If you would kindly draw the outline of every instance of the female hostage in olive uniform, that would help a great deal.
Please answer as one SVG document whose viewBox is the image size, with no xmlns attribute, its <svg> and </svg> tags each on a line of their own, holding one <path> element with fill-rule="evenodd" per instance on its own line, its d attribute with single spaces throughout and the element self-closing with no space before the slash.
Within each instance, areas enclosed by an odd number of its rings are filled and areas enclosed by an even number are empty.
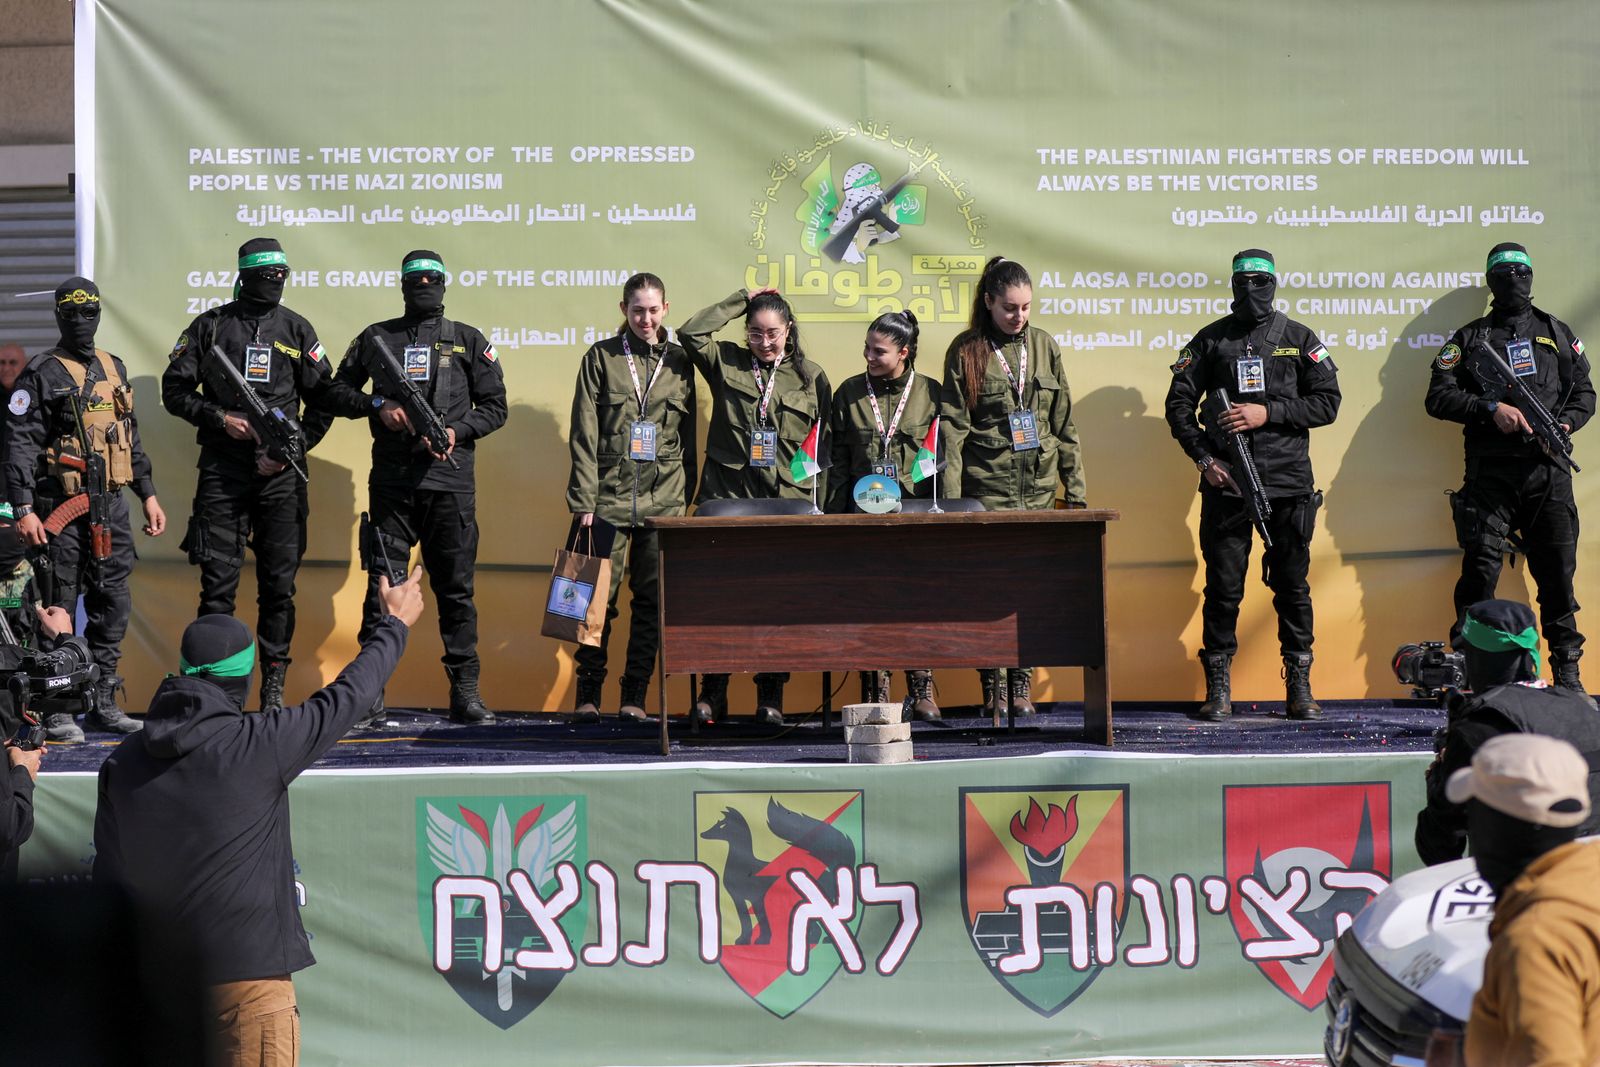
<svg viewBox="0 0 1600 1067">
<path fill-rule="evenodd" d="M 940 411 L 940 387 L 938 381 L 914 371 L 919 331 L 915 315 L 908 311 L 881 314 L 868 328 L 863 353 L 868 370 L 843 382 L 835 394 L 830 416 L 831 460 L 827 511 L 831 513 L 854 513 L 853 486 L 859 478 L 878 472 L 897 481 L 903 498 L 931 496 L 935 478 L 912 482 L 914 459 Z M 932 674 L 928 670 L 905 672 L 916 719 L 938 720 L 941 714 L 932 696 Z M 886 702 L 890 699 L 889 671 L 862 671 L 862 702 Z"/>
<path fill-rule="evenodd" d="M 773 290 L 751 292 L 742 288 L 717 304 L 695 314 L 677 331 L 689 357 L 712 392 L 712 413 L 705 444 L 705 457 L 696 503 L 726 499 L 790 498 L 810 499 L 812 486 L 794 479 L 790 468 L 796 452 L 818 420 L 826 429 L 832 389 L 821 368 L 806 359 L 800 343 L 799 329 L 788 303 Z M 782 691 L 789 674 L 756 674 L 758 720 L 782 723 Z M 702 721 L 727 717 L 727 675 L 705 675 L 694 715 Z M 746 345 L 713 339 L 713 335 L 739 317 L 744 317 Z M 826 487 L 825 482 L 816 486 L 820 497 Z"/>
<path fill-rule="evenodd" d="M 578 671 L 576 719 L 598 721 L 607 654 L 622 576 L 628 573 L 632 605 L 626 664 L 621 682 L 621 719 L 643 721 L 645 699 L 658 652 L 658 534 L 641 526 L 646 517 L 684 515 L 695 475 L 695 380 L 685 350 L 670 341 L 662 324 L 669 307 L 661 279 L 643 272 L 626 281 L 621 306 L 627 321 L 616 336 L 594 343 L 580 362 L 573 405 L 570 436 L 571 470 L 566 497 L 569 509 L 588 527 L 596 514 L 617 528 L 605 625 L 600 646 L 579 646 L 575 656 Z"/>
<path fill-rule="evenodd" d="M 997 256 L 988 262 L 979 281 L 968 328 L 954 339 L 946 353 L 940 427 L 948 458 L 944 486 L 947 494 L 976 498 L 989 510 L 1051 509 L 1055 505 L 1058 480 L 1068 507 L 1085 507 L 1085 483 L 1077 433 L 1071 416 L 1072 403 L 1058 345 L 1050 335 L 1028 325 L 1032 294 L 1031 276 L 1020 264 Z M 1010 706 L 1018 715 L 1034 713 L 1030 697 L 1031 667 L 1012 667 L 1007 671 L 981 670 L 986 708 L 992 715 Z"/>
</svg>

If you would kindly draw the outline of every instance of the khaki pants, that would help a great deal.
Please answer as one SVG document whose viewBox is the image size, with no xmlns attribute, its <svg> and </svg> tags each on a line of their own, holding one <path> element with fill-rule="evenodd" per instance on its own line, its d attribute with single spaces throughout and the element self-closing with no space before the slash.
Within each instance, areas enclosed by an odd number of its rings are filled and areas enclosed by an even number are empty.
<svg viewBox="0 0 1600 1067">
<path fill-rule="evenodd" d="M 208 1035 L 213 1067 L 296 1067 L 299 1061 L 300 1039 L 299 1013 L 291 978 L 286 976 L 219 984 L 209 987 Z"/>
</svg>

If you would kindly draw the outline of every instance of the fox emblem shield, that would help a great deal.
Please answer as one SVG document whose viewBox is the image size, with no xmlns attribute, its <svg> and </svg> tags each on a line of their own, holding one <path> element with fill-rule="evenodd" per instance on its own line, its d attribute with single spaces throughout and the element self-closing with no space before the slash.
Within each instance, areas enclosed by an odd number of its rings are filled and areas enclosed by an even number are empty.
<svg viewBox="0 0 1600 1067">
<path fill-rule="evenodd" d="M 1308 1011 L 1320 1010 L 1333 969 L 1333 943 L 1368 901 L 1386 886 L 1392 875 L 1389 784 L 1382 782 L 1326 785 L 1229 786 L 1224 789 L 1224 844 L 1226 875 L 1230 887 L 1228 913 L 1245 954 L 1277 989 Z"/>
<path fill-rule="evenodd" d="M 721 927 L 720 965 L 739 988 L 773 1015 L 784 1019 L 802 1007 L 828 983 L 843 963 L 840 954 L 814 922 L 803 933 L 811 942 L 804 973 L 790 970 L 792 917 L 802 898 L 791 878 L 802 875 L 811 879 L 830 902 L 837 903 L 836 871 L 863 863 L 863 799 L 860 791 L 813 792 L 704 792 L 695 794 L 696 859 L 717 873 Z M 860 928 L 861 910 L 858 906 L 846 926 L 853 932 Z"/>
<path fill-rule="evenodd" d="M 1116 940 L 1126 915 L 1129 860 L 1127 786 L 1078 789 L 1066 785 L 1029 789 L 970 787 L 960 792 L 963 918 L 976 951 L 990 972 L 1011 994 L 1041 1016 L 1052 1016 L 1078 997 L 1115 955 Z"/>
<path fill-rule="evenodd" d="M 586 800 L 579 796 L 459 796 L 416 799 L 418 904 L 423 938 L 437 971 L 470 1008 L 505 1030 L 539 1007 L 565 975 L 561 970 L 517 968 L 512 958 L 519 949 L 546 949 L 548 943 L 511 888 L 511 874 L 523 871 L 540 898 L 548 900 L 557 888 L 557 865 L 569 862 L 582 871 L 587 862 Z M 436 914 L 435 884 L 444 878 L 472 880 L 491 899 L 498 896 L 498 908 L 488 910 L 483 899 L 452 899 L 449 917 Z M 571 943 L 582 942 L 590 904 L 586 894 L 558 922 Z M 437 929 L 449 929 L 449 966 L 441 969 L 435 938 Z M 504 945 L 499 966 L 487 965 L 483 952 L 489 942 Z"/>
</svg>

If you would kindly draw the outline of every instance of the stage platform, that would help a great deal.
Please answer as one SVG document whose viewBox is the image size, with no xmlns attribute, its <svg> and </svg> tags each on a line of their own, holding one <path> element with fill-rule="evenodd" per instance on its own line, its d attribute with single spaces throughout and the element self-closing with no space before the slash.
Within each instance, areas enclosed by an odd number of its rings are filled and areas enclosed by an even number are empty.
<svg viewBox="0 0 1600 1067">
<path fill-rule="evenodd" d="M 1321 721 L 1288 721 L 1281 702 L 1237 703 L 1234 715 L 1222 723 L 1200 723 L 1187 717 L 1188 704 L 1119 703 L 1115 709 L 1113 753 L 1152 755 L 1326 755 L 1432 751 L 1434 733 L 1444 720 L 1444 712 L 1429 701 L 1328 701 Z M 429 767 L 452 769 L 487 766 L 639 764 L 663 762 L 658 745 L 659 722 L 622 723 L 611 717 L 598 724 L 574 724 L 564 715 L 505 713 L 493 726 L 457 727 L 440 711 L 392 708 L 384 727 L 344 738 L 316 767 L 330 770 Z M 947 709 L 943 722 L 912 724 L 916 761 L 1008 758 L 1053 753 L 1106 753 L 1105 746 L 1085 740 L 1082 704 L 1047 702 L 1036 716 L 1019 719 L 1014 731 L 995 727 L 973 707 Z M 829 764 L 845 762 L 845 744 L 836 714 L 825 729 L 820 711 L 793 715 L 784 727 L 759 726 L 742 717 L 692 733 L 687 722 L 674 718 L 670 724 L 673 760 L 692 762 Z M 50 745 L 47 772 L 93 771 L 121 739 L 92 733 L 85 745 Z"/>
</svg>

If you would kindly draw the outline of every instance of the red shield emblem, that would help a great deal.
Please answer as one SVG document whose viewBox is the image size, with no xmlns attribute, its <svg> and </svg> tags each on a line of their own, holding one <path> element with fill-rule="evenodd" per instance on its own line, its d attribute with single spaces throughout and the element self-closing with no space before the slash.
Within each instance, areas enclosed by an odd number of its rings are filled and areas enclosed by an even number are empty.
<svg viewBox="0 0 1600 1067">
<path fill-rule="evenodd" d="M 1392 875 L 1389 784 L 1381 782 L 1332 785 L 1230 786 L 1224 789 L 1224 840 L 1226 873 L 1230 889 L 1228 913 L 1244 953 L 1279 990 L 1308 1011 L 1320 1008 L 1333 967 L 1332 944 L 1371 897 L 1384 888 Z"/>
</svg>

